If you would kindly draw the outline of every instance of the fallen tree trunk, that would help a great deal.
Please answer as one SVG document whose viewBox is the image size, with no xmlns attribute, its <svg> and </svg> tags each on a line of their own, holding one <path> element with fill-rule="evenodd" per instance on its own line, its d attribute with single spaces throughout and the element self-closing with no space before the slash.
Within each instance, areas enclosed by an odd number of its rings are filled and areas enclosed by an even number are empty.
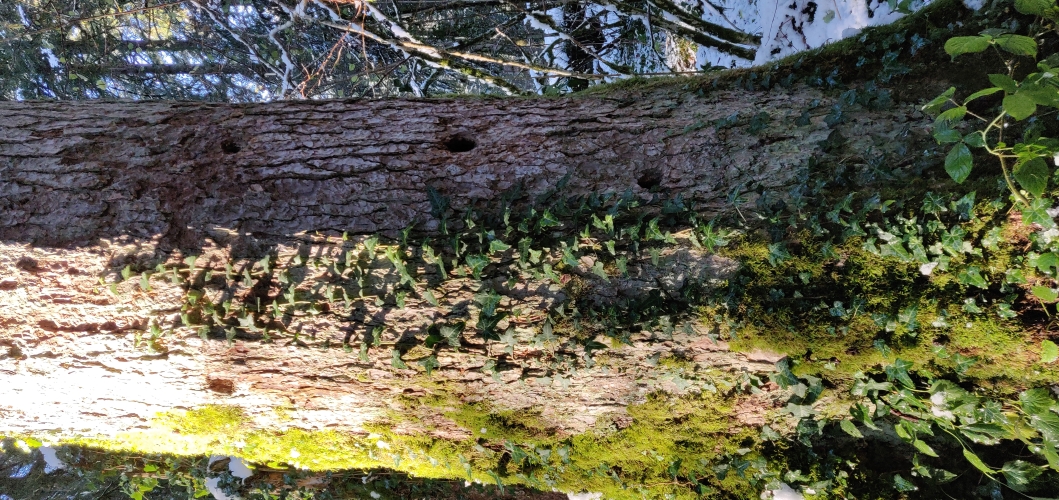
<svg viewBox="0 0 1059 500">
<path fill-rule="evenodd" d="M 653 392 L 685 393 L 738 383 L 739 374 L 767 371 L 777 356 L 733 354 L 702 325 L 665 309 L 648 321 L 625 314 L 652 297 L 682 303 L 689 290 L 723 284 L 739 264 L 698 247 L 692 231 L 652 236 L 643 215 L 629 234 L 604 223 L 583 234 L 589 220 L 541 214 L 557 200 L 603 193 L 627 193 L 623 206 L 681 198 L 685 215 L 731 207 L 730 195 L 782 191 L 843 134 L 851 151 L 902 140 L 928 123 L 901 110 L 873 111 L 847 106 L 842 123 L 824 119 L 838 104 L 836 97 L 808 88 L 693 93 L 674 83 L 561 99 L 300 102 L 236 105 L 190 103 L 0 102 L 0 328 L 0 367 L 6 382 L 0 390 L 0 431 L 114 435 L 132 429 L 149 429 L 155 413 L 219 404 L 238 406 L 257 429 L 296 427 L 366 433 L 370 423 L 386 420 L 406 433 L 461 439 L 473 434 L 432 408 L 406 404 L 409 397 L 445 393 L 450 404 L 485 402 L 497 409 L 534 412 L 558 435 L 570 435 L 628 419 L 626 408 Z M 469 225 L 463 214 L 499 214 L 507 206 L 519 215 L 536 206 L 525 231 L 516 222 Z M 689 369 L 682 378 L 656 368 L 660 359 L 676 359 Z M 610 310 L 626 315 L 609 323 L 589 312 Z M 761 419 L 752 411 L 740 417 L 745 424 Z M 392 420 L 399 409 L 409 418 Z"/>
</svg>

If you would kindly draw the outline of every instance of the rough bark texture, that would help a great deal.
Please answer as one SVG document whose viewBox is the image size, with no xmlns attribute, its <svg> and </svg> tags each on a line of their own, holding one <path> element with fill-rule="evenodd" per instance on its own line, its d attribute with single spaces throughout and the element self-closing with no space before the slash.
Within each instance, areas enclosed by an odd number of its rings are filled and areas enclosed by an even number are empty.
<svg viewBox="0 0 1059 500">
<path fill-rule="evenodd" d="M 190 329 L 175 327 L 151 350 L 133 344 L 152 324 L 177 327 L 186 288 L 157 276 L 146 291 L 131 278 L 107 290 L 125 264 L 144 270 L 159 262 L 178 267 L 186 255 L 200 255 L 195 274 L 209 268 L 223 275 L 226 261 L 253 268 L 246 258 L 272 253 L 277 263 L 290 263 L 296 254 L 338 261 L 348 246 L 333 235 L 396 231 L 415 223 L 427 233 L 439 227 L 427 198 L 427 185 L 451 199 L 454 208 L 485 207 L 520 185 L 523 205 L 565 183 L 563 195 L 630 191 L 645 198 L 655 192 L 717 207 L 734 187 L 781 189 L 792 181 L 832 131 L 822 120 L 835 99 L 811 88 L 763 93 L 720 91 L 702 96 L 669 87 L 566 99 L 299 102 L 246 105 L 183 103 L 0 103 L 0 373 L 0 431 L 109 434 L 147 426 L 154 413 L 215 403 L 241 405 L 261 428 L 283 427 L 273 409 L 288 408 L 299 426 L 355 431 L 399 406 L 397 395 L 427 391 L 414 344 L 435 321 L 478 319 L 472 298 L 482 285 L 466 277 L 438 281 L 430 265 L 412 271 L 432 284 L 440 304 L 423 301 L 419 282 L 402 308 L 389 301 L 292 317 L 273 344 L 251 337 L 201 339 Z M 562 342 L 533 343 L 545 313 L 571 294 L 569 287 L 520 275 L 512 282 L 495 278 L 504 310 L 523 310 L 503 321 L 521 340 L 508 355 L 497 342 L 486 343 L 466 332 L 461 351 L 441 350 L 430 387 L 454 387 L 462 402 L 483 401 L 505 409 L 536 409 L 560 433 L 579 432 L 603 422 L 620 422 L 625 408 L 652 391 L 701 390 L 722 373 L 768 370 L 775 356 L 735 354 L 705 336 L 647 330 L 589 359 L 582 348 Z M 629 277 L 606 282 L 593 274 L 589 256 L 563 275 L 587 286 L 580 292 L 605 302 L 657 290 L 674 297 L 687 286 L 709 286 L 730 276 L 739 264 L 680 245 L 662 254 L 657 266 L 649 257 L 629 261 Z M 899 111 L 846 114 L 847 136 L 862 150 L 922 125 Z M 380 254 L 360 257 L 379 298 L 401 280 Z M 374 325 L 386 325 L 382 347 L 372 348 L 367 362 L 340 348 L 344 340 L 363 338 Z M 467 432 L 424 409 L 421 424 L 444 436 L 461 437 Z M 677 377 L 653 365 L 668 356 L 692 362 L 694 376 Z M 269 276 L 244 293 L 274 301 L 284 289 Z M 301 289 L 328 282 L 327 270 L 304 268 Z M 396 349 L 413 369 L 393 369 L 390 349 Z M 818 99 L 810 125 L 793 124 Z M 498 360 L 496 378 L 481 371 L 489 359 Z"/>
<path fill-rule="evenodd" d="M 119 235 L 148 240 L 162 235 L 163 243 L 176 247 L 199 244 L 211 228 L 224 228 L 245 236 L 286 237 L 307 231 L 326 230 L 365 233 L 399 230 L 416 221 L 428 230 L 432 223 L 426 185 L 449 197 L 457 211 L 476 200 L 486 203 L 521 185 L 527 199 L 553 189 L 568 175 L 565 194 L 632 190 L 640 196 L 653 189 L 665 195 L 718 205 L 735 185 L 771 189 L 785 186 L 829 131 L 825 129 L 787 127 L 815 99 L 825 98 L 819 92 L 803 90 L 789 93 L 720 92 L 703 97 L 674 90 L 572 99 L 485 99 L 291 102 L 244 105 L 176 103 L 0 103 L 0 239 L 50 245 L 85 244 Z M 711 127 L 711 122 L 739 113 L 744 123 L 763 110 L 784 126 L 754 135 Z"/>
</svg>

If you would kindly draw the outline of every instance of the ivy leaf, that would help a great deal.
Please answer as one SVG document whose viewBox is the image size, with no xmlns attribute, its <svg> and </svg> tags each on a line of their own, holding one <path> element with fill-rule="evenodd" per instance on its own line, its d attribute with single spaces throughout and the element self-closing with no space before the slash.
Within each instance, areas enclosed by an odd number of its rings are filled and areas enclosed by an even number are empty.
<svg viewBox="0 0 1059 500">
<path fill-rule="evenodd" d="M 1013 54 L 1023 56 L 1036 57 L 1038 48 L 1034 39 L 1026 36 L 1010 34 L 1005 34 L 994 37 L 994 43 L 1002 49 Z"/>
<path fill-rule="evenodd" d="M 945 160 L 945 168 L 947 172 L 954 181 L 958 183 L 964 182 L 968 177 L 971 172 L 973 164 L 971 153 L 967 145 L 959 143 L 950 150 Z"/>
<path fill-rule="evenodd" d="M 887 391 L 892 388 L 892 384 L 889 382 L 877 382 L 868 378 L 867 380 L 859 380 L 855 382 L 851 392 L 855 396 L 874 396 L 874 393 L 881 391 Z"/>
<path fill-rule="evenodd" d="M 1053 269 L 1059 267 L 1059 255 L 1052 252 L 1046 252 L 1037 257 L 1036 266 L 1041 272 L 1053 276 L 1057 275 Z"/>
<path fill-rule="evenodd" d="M 1042 197 L 1031 200 L 1028 207 L 1024 207 L 1022 211 L 1023 221 L 1026 225 L 1039 224 L 1046 230 L 1055 227 L 1055 222 L 1047 212 L 1051 207 L 1051 200 Z"/>
<path fill-rule="evenodd" d="M 783 412 L 791 415 L 796 418 L 809 418 L 816 414 L 815 410 L 809 405 L 797 405 L 793 403 L 788 403 L 783 411 Z"/>
<path fill-rule="evenodd" d="M 958 281 L 962 284 L 970 285 L 984 289 L 988 289 L 989 285 L 980 272 L 980 269 L 976 266 L 969 266 L 961 271 L 958 275 Z"/>
<path fill-rule="evenodd" d="M 401 354 L 399 350 L 393 349 L 391 352 L 392 357 L 391 362 L 392 366 L 397 369 L 406 369 L 408 368 L 401 358 Z"/>
<path fill-rule="evenodd" d="M 1022 164 L 1014 172 L 1014 177 L 1023 188 L 1034 196 L 1038 197 L 1043 195 L 1047 187 L 1048 179 L 1050 172 L 1044 160 L 1040 157 L 1036 157 Z"/>
<path fill-rule="evenodd" d="M 898 358 L 892 365 L 888 365 L 884 369 L 889 380 L 895 380 L 899 382 L 904 386 L 908 388 L 914 388 L 914 384 L 909 375 L 907 370 L 913 366 L 912 362 Z"/>
<path fill-rule="evenodd" d="M 498 340 L 502 343 L 506 345 L 505 351 L 509 354 L 511 354 L 515 345 L 517 344 L 517 339 L 515 335 L 514 327 L 508 327 L 504 334 L 500 336 Z"/>
<path fill-rule="evenodd" d="M 546 210 L 538 222 L 538 227 L 541 229 L 546 229 L 550 227 L 554 227 L 561 226 L 561 224 L 550 211 L 551 210 Z"/>
<path fill-rule="evenodd" d="M 841 429 L 851 436 L 855 438 L 863 438 L 863 434 L 858 430 L 856 426 L 852 421 L 848 420 L 841 420 L 840 425 Z"/>
<path fill-rule="evenodd" d="M 984 36 L 966 36 L 964 37 L 953 37 L 948 39 L 944 45 L 944 49 L 953 59 L 961 54 L 982 52 L 988 48 L 992 37 Z"/>
<path fill-rule="evenodd" d="M 1034 286 L 1032 290 L 1033 295 L 1039 299 L 1045 302 L 1053 302 L 1059 299 L 1059 293 L 1054 289 L 1048 287 L 1042 286 Z"/>
<path fill-rule="evenodd" d="M 434 307 L 439 307 L 439 302 L 432 290 L 428 289 L 423 293 L 424 299 Z"/>
<path fill-rule="evenodd" d="M 778 266 L 791 257 L 791 256 L 786 249 L 785 243 L 781 241 L 768 245 L 768 252 L 769 250 L 768 259 L 769 263 L 774 267 Z"/>
<path fill-rule="evenodd" d="M 1004 97 L 1002 105 L 1005 112 L 1017 120 L 1022 120 L 1034 114 L 1036 110 L 1036 103 L 1028 96 L 1020 94 L 1012 94 Z"/>
<path fill-rule="evenodd" d="M 893 479 L 894 483 L 894 487 L 897 491 L 902 492 L 910 492 L 918 490 L 918 487 L 909 481 L 905 479 L 899 474 L 895 474 Z"/>
<path fill-rule="evenodd" d="M 464 260 L 469 267 L 472 275 L 476 280 L 481 278 L 481 273 L 489 263 L 488 257 L 481 255 L 467 255 Z"/>
<path fill-rule="evenodd" d="M 593 265 L 592 272 L 598 276 L 605 281 L 609 282 L 609 277 L 606 272 L 602 263 L 602 262 L 597 260 Z"/>
<path fill-rule="evenodd" d="M 432 374 L 433 370 L 438 368 L 441 366 L 437 360 L 436 356 L 433 355 L 428 357 L 417 362 L 421 366 L 424 368 L 425 372 L 428 377 Z"/>
<path fill-rule="evenodd" d="M 1044 363 L 1051 363 L 1059 359 L 1059 347 L 1053 342 L 1049 340 L 1044 340 L 1041 344 L 1041 361 Z"/>
<path fill-rule="evenodd" d="M 450 347 L 459 348 L 463 330 L 465 327 L 465 322 L 458 322 L 452 325 L 443 325 L 439 326 L 439 335 L 446 340 Z"/>
<path fill-rule="evenodd" d="M 495 240 L 490 241 L 489 248 L 489 253 L 491 254 L 505 251 L 511 248 L 511 246 L 498 239 L 493 239 Z"/>
</svg>

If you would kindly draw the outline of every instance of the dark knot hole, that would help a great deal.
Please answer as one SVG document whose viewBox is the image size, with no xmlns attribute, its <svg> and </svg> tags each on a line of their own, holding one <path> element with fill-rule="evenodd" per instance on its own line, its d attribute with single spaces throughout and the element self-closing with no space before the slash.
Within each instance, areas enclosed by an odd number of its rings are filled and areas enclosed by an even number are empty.
<svg viewBox="0 0 1059 500">
<path fill-rule="evenodd" d="M 240 146 L 233 141 L 227 140 L 221 143 L 221 149 L 224 153 L 228 154 L 232 154 L 237 153 L 241 150 Z"/>
<path fill-rule="evenodd" d="M 458 133 L 444 140 L 443 147 L 448 151 L 454 153 L 459 153 L 471 151 L 476 147 L 476 143 L 467 133 Z"/>
<path fill-rule="evenodd" d="M 644 173 L 638 178 L 637 183 L 640 187 L 646 190 L 650 190 L 656 188 L 662 184 L 662 175 L 660 171 L 655 170 L 651 170 Z"/>
</svg>

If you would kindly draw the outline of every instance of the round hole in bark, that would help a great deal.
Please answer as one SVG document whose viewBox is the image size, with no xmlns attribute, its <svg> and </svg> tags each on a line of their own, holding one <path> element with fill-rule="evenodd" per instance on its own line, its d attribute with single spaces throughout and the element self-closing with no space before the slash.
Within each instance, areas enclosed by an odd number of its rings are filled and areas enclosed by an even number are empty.
<svg viewBox="0 0 1059 500">
<path fill-rule="evenodd" d="M 475 148 L 477 144 L 470 135 L 464 132 L 460 132 L 449 137 L 443 141 L 443 146 L 447 151 L 455 153 L 469 152 Z"/>
<path fill-rule="evenodd" d="M 233 141 L 229 140 L 225 140 L 227 141 L 222 142 L 221 147 L 222 151 L 227 154 L 232 154 L 237 153 L 241 150 L 240 146 Z"/>
<path fill-rule="evenodd" d="M 655 170 L 651 170 L 644 173 L 638 178 L 637 183 L 642 189 L 648 190 L 660 186 L 662 182 L 662 177 L 661 172 Z"/>
</svg>

